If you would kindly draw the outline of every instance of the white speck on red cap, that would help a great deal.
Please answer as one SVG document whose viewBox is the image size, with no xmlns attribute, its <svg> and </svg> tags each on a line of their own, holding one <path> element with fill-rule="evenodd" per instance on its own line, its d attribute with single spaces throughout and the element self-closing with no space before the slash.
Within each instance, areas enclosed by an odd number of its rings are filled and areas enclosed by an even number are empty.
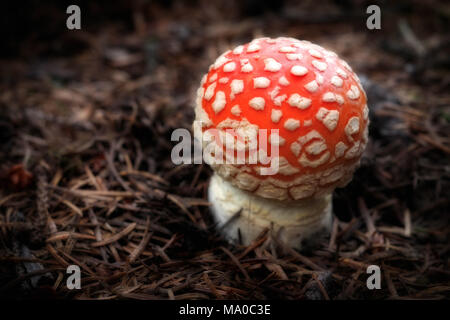
<svg viewBox="0 0 450 320">
<path fill-rule="evenodd" d="M 304 57 L 299 53 L 288 53 L 287 55 L 286 53 L 286 58 L 291 61 L 300 60 Z"/>
<path fill-rule="evenodd" d="M 274 123 L 278 123 L 280 119 L 282 116 L 282 112 L 281 110 L 273 109 L 272 110 L 271 115 L 271 119 Z"/>
<path fill-rule="evenodd" d="M 209 80 L 209 82 L 212 82 L 216 80 L 218 76 L 217 73 L 213 75 L 212 75 Z"/>
<path fill-rule="evenodd" d="M 234 54 L 239 55 L 243 52 L 244 47 L 241 45 L 237 47 L 233 50 L 233 52 Z"/>
<path fill-rule="evenodd" d="M 224 69 L 223 67 L 224 72 L 231 72 L 235 70 L 236 66 L 235 62 L 230 62 L 226 64 L 225 63 Z"/>
<path fill-rule="evenodd" d="M 264 70 L 273 72 L 277 72 L 281 69 L 282 65 L 274 59 L 272 58 L 268 58 L 264 60 L 265 66 Z"/>
<path fill-rule="evenodd" d="M 296 52 L 297 49 L 293 47 L 288 46 L 284 46 L 280 48 L 279 51 L 279 52 L 284 53 L 291 53 Z"/>
<path fill-rule="evenodd" d="M 213 97 L 214 93 L 214 89 L 215 90 L 217 84 L 215 82 L 213 83 L 207 87 L 207 88 L 204 95 L 204 99 L 209 100 Z"/>
<path fill-rule="evenodd" d="M 253 67 L 249 61 L 248 63 L 248 59 L 246 59 L 247 61 L 243 63 L 242 62 L 241 60 L 241 72 L 248 73 L 252 72 L 253 71 Z"/>
<path fill-rule="evenodd" d="M 296 65 L 292 67 L 290 71 L 291 73 L 292 74 L 296 76 L 302 76 L 307 74 L 308 73 L 308 69 L 302 66 Z"/>
<path fill-rule="evenodd" d="M 213 66 L 214 69 L 218 69 L 219 68 L 224 64 L 230 61 L 231 60 L 227 58 L 223 55 L 219 57 L 216 61 Z"/>
<path fill-rule="evenodd" d="M 287 95 L 285 94 L 283 95 L 277 96 L 272 99 L 273 103 L 277 106 L 281 106 L 283 102 L 287 97 Z"/>
<path fill-rule="evenodd" d="M 318 87 L 318 85 L 316 81 L 317 80 L 314 80 L 310 82 L 305 85 L 304 84 L 305 89 L 312 93 L 317 91 Z"/>
<path fill-rule="evenodd" d="M 328 130 L 332 131 L 336 128 L 339 118 L 339 112 L 335 110 L 329 110 L 325 108 L 321 107 L 323 108 L 320 108 L 316 115 L 317 120 L 321 121 L 325 126 Z"/>
<path fill-rule="evenodd" d="M 346 79 L 347 79 L 348 76 L 346 72 L 340 68 L 336 68 L 336 72 L 341 78 Z"/>
<path fill-rule="evenodd" d="M 343 156 L 345 152 L 345 150 L 349 147 L 343 142 L 341 141 L 337 143 L 335 147 L 335 154 L 336 158 L 339 158 Z"/>
<path fill-rule="evenodd" d="M 214 111 L 216 114 L 223 110 L 226 104 L 226 100 L 225 95 L 223 91 L 219 91 L 216 93 L 216 97 L 212 105 L 212 107 Z"/>
<path fill-rule="evenodd" d="M 252 98 L 249 102 L 250 107 L 251 107 L 256 110 L 263 110 L 265 105 L 265 101 L 264 98 L 260 97 L 254 97 L 256 98 Z"/>
<path fill-rule="evenodd" d="M 240 105 L 236 105 L 231 108 L 231 113 L 236 116 L 240 116 L 241 112 L 241 110 L 239 106 Z"/>
<path fill-rule="evenodd" d="M 319 85 L 322 85 L 324 83 L 324 79 L 322 75 L 318 74 L 316 76 L 316 80 Z"/>
<path fill-rule="evenodd" d="M 259 44 L 253 43 L 251 44 L 247 47 L 247 53 L 251 53 L 259 51 L 261 48 Z"/>
<path fill-rule="evenodd" d="M 231 95 L 230 93 L 231 99 L 234 99 L 235 95 L 242 93 L 244 89 L 244 85 L 243 80 L 237 79 L 233 79 L 230 85 L 231 89 Z"/>
<path fill-rule="evenodd" d="M 303 97 L 296 93 L 290 96 L 288 100 L 288 104 L 293 107 L 296 107 L 300 109 L 304 109 L 308 108 L 311 104 L 311 99 Z"/>
<path fill-rule="evenodd" d="M 334 93 L 330 92 L 326 92 L 322 97 L 322 101 L 327 102 L 334 102 L 336 101 L 336 97 Z"/>
<path fill-rule="evenodd" d="M 300 121 L 296 119 L 295 119 L 290 118 L 285 121 L 284 126 L 287 130 L 292 131 L 293 131 L 300 127 Z"/>
<path fill-rule="evenodd" d="M 322 58 L 323 56 L 319 51 L 314 49 L 311 49 L 308 51 L 310 55 L 316 58 Z"/>
<path fill-rule="evenodd" d="M 285 76 L 281 76 L 283 77 L 280 77 L 278 83 L 283 86 L 289 86 L 290 83 Z"/>
<path fill-rule="evenodd" d="M 351 85 L 350 90 L 348 90 L 346 94 L 348 98 L 352 100 L 356 100 L 360 97 L 360 93 L 358 87 L 354 85 Z"/>
<path fill-rule="evenodd" d="M 331 78 L 331 82 L 334 86 L 339 88 L 342 87 L 343 83 L 343 81 L 340 77 L 336 76 L 334 76 Z"/>
<path fill-rule="evenodd" d="M 270 84 L 270 80 L 268 78 L 264 77 L 257 77 L 253 79 L 254 84 L 254 88 L 267 88 Z"/>
<path fill-rule="evenodd" d="M 313 60 L 312 63 L 313 66 L 320 71 L 325 71 L 327 68 L 327 64 L 324 62 L 319 61 L 317 60 Z"/>
</svg>

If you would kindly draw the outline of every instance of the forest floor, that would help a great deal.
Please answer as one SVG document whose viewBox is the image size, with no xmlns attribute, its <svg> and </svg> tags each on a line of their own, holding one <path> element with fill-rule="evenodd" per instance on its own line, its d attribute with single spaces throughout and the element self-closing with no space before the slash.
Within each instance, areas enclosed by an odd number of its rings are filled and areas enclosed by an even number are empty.
<svg viewBox="0 0 450 320">
<path fill-rule="evenodd" d="M 439 299 L 450 297 L 449 211 L 450 193 L 450 112 L 449 33 L 435 33 L 449 16 L 435 17 L 437 9 L 420 5 L 404 14 L 386 11 L 382 31 L 365 29 L 365 12 L 351 14 L 333 4 L 326 4 L 322 14 L 304 14 L 309 9 L 286 1 L 284 7 L 256 16 L 245 16 L 236 8 L 227 8 L 230 18 L 224 19 L 222 5 L 212 6 L 201 0 L 201 9 L 177 3 L 169 8 L 155 6 L 134 12 L 130 28 L 111 21 L 92 32 L 86 27 L 45 45 L 32 39 L 22 44 L 22 56 L 0 60 L 0 296 L 96 299 Z M 309 40 L 334 51 L 350 64 L 360 77 L 368 96 L 371 123 L 369 144 L 353 180 L 347 187 L 336 190 L 333 201 L 335 218 L 332 232 L 313 250 L 301 252 L 286 248 L 265 232 L 249 247 L 229 244 L 216 232 L 209 211 L 206 192 L 211 171 L 207 165 L 174 165 L 171 161 L 171 134 L 174 129 L 192 127 L 194 92 L 208 67 L 223 51 L 259 36 L 288 36 Z M 82 273 L 82 290 L 68 290 L 65 284 L 67 265 L 80 265 Z M 382 290 L 367 290 L 367 265 L 379 265 L 382 271 Z"/>
</svg>

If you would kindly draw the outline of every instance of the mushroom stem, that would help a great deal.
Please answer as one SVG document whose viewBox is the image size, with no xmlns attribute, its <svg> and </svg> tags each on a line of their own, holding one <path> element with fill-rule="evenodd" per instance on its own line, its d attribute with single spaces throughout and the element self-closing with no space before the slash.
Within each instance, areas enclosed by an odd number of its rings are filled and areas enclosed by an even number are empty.
<svg viewBox="0 0 450 320">
<path fill-rule="evenodd" d="M 263 198 L 235 187 L 217 174 L 214 174 L 211 179 L 207 197 L 212 204 L 211 210 L 221 232 L 230 240 L 237 242 L 240 237 L 244 245 L 250 245 L 265 228 L 269 228 L 277 238 L 292 247 L 300 249 L 304 240 L 310 239 L 324 229 L 328 230 L 331 228 L 332 194 L 330 193 L 314 198 L 286 202 L 278 200 Z"/>
</svg>

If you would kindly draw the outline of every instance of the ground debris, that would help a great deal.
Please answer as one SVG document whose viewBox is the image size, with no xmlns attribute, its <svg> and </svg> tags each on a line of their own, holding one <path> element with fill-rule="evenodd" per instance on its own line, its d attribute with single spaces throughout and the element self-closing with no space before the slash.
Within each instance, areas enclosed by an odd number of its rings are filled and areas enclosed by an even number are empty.
<svg viewBox="0 0 450 320">
<path fill-rule="evenodd" d="M 162 5 L 157 1 L 135 3 L 143 16 L 134 20 L 126 5 L 116 7 L 124 18 L 118 21 L 102 17 L 97 28 L 80 30 L 76 36 L 62 36 L 49 43 L 41 42 L 38 30 L 30 30 L 30 38 L 21 39 L 19 48 L 5 39 L 5 48 L 16 53 L 0 62 L 0 171 L 1 175 L 0 198 L 0 295 L 37 296 L 43 289 L 49 296 L 86 299 L 441 299 L 450 297 L 449 273 L 450 107 L 448 56 L 434 53 L 448 46 L 447 34 L 429 5 L 400 1 L 408 9 L 401 20 L 384 24 L 382 31 L 370 32 L 360 26 L 366 10 L 356 10 L 358 1 L 347 1 L 340 5 L 332 0 L 315 12 L 311 2 L 280 1 L 278 8 L 261 6 L 250 12 L 248 6 L 222 1 L 200 1 L 198 9 L 182 3 Z M 260 35 L 296 37 L 312 41 L 334 50 L 354 67 L 367 91 L 370 111 L 370 142 L 353 181 L 345 188 L 336 190 L 333 202 L 335 218 L 330 238 L 318 239 L 317 248 L 301 253 L 286 247 L 266 231 L 248 247 L 227 243 L 216 230 L 210 214 L 206 197 L 210 168 L 204 165 L 174 165 L 171 161 L 171 132 L 178 128 L 191 128 L 195 93 L 202 75 L 221 52 Z M 70 291 L 65 286 L 66 266 L 78 264 L 82 271 L 82 290 Z M 379 265 L 383 273 L 381 290 L 368 290 L 366 268 L 372 264 Z M 42 30 L 52 30 L 51 26 L 42 22 Z M 226 19 L 220 3 L 227 7 Z"/>
</svg>

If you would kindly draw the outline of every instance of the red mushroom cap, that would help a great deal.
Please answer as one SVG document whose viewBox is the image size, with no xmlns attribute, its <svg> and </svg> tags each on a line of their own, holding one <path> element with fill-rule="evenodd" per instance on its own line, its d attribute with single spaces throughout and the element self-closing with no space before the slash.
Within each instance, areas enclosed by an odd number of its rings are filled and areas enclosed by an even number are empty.
<svg viewBox="0 0 450 320">
<path fill-rule="evenodd" d="M 261 168 L 269 166 L 260 163 L 230 164 L 211 164 L 218 174 L 239 188 L 253 192 L 263 197 L 282 200 L 291 199 L 295 200 L 321 195 L 347 183 L 357 166 L 368 139 L 368 110 L 365 93 L 357 76 L 345 61 L 332 52 L 312 43 L 291 38 L 261 38 L 226 52 L 217 59 L 203 79 L 197 94 L 196 119 L 202 122 L 202 131 L 212 128 L 218 129 L 226 136 L 225 129 L 233 129 L 239 132 L 254 132 L 260 129 L 279 129 L 279 171 L 274 175 L 261 175 Z"/>
</svg>

